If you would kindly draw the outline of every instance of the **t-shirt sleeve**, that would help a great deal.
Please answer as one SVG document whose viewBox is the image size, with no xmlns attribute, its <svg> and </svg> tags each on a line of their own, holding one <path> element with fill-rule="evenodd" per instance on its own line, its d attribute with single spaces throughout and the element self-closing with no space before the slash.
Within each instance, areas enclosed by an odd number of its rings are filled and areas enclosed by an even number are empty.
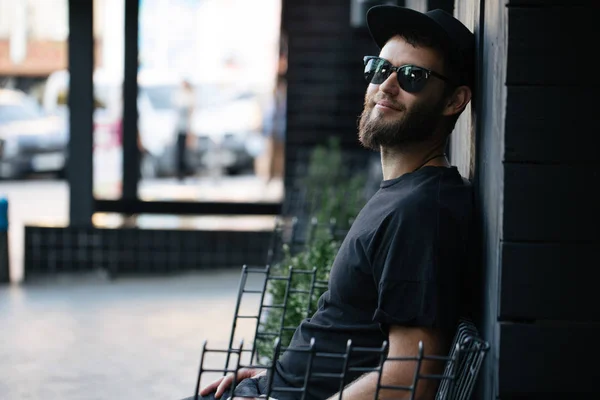
<svg viewBox="0 0 600 400">
<path fill-rule="evenodd" d="M 379 234 L 381 239 L 373 265 L 374 275 L 378 289 L 378 305 L 373 318 L 383 326 L 396 325 L 448 329 L 457 316 L 456 311 L 455 276 L 449 269 L 455 264 L 454 255 L 445 250 L 453 239 L 441 236 L 443 232 L 447 232 L 451 223 L 435 201 L 422 201 L 405 208 L 392 216 Z"/>
</svg>

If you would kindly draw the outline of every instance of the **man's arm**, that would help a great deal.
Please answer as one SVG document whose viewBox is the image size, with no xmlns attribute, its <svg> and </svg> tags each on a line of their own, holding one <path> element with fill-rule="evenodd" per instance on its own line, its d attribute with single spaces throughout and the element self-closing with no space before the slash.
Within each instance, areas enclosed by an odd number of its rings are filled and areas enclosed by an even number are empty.
<svg viewBox="0 0 600 400">
<path fill-rule="evenodd" d="M 412 327 L 391 326 L 389 334 L 389 347 L 388 358 L 417 356 L 419 340 L 423 342 L 425 355 L 445 355 L 446 348 L 444 337 L 436 331 L 431 329 Z M 395 361 L 387 360 L 384 365 L 381 381 L 381 385 L 410 386 L 414 378 L 416 361 Z M 344 388 L 343 399 L 348 400 L 373 400 L 379 375 L 374 372 L 364 375 Z M 431 380 L 419 380 L 417 387 L 417 392 L 415 398 L 419 400 L 427 400 L 434 399 L 439 382 Z M 439 374 L 443 371 L 444 365 L 442 361 L 423 361 L 421 367 L 421 374 Z M 397 390 L 383 390 L 379 393 L 381 398 L 408 398 L 408 392 Z M 339 393 L 331 397 L 330 400 L 339 399 Z"/>
</svg>

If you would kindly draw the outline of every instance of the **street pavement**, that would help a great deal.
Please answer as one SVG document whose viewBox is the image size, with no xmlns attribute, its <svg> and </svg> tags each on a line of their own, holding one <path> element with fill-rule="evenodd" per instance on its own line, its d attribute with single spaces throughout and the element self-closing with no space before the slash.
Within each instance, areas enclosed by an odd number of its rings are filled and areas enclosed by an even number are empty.
<svg viewBox="0 0 600 400">
<path fill-rule="evenodd" d="M 24 226 L 29 224 L 63 226 L 68 224 L 69 194 L 67 181 L 40 179 L 0 182 L 0 194 L 9 197 L 9 241 L 12 284 L 0 286 L 0 400 L 113 400 L 117 399 L 176 400 L 193 394 L 203 341 L 211 348 L 224 349 L 228 344 L 241 269 L 209 270 L 172 276 L 145 276 L 122 278 L 112 282 L 100 273 L 55 276 L 22 283 Z M 244 192 L 254 201 L 268 200 L 281 195 L 281 183 L 266 189 L 259 180 L 248 177 L 230 177 L 218 182 L 193 178 L 180 185 L 169 179 L 143 183 L 141 193 L 144 197 L 156 199 L 160 193 L 202 201 L 201 196 L 229 193 L 233 202 Z M 252 229 L 258 225 L 273 225 L 273 218 L 231 219 L 208 217 L 193 219 L 174 216 L 140 216 L 137 223 L 141 226 L 171 228 L 226 228 L 232 224 Z M 255 328 L 253 320 L 244 320 L 239 323 L 234 344 L 249 343 Z M 224 354 L 208 354 L 205 367 L 224 368 Z M 256 297 L 242 301 L 242 313 L 251 314 L 258 308 Z M 93 221 L 118 226 L 120 218 L 97 214 Z M 215 379 L 219 374 L 203 374 L 203 384 Z"/>
<path fill-rule="evenodd" d="M 0 286 L 0 400 L 114 400 L 118 399 L 177 400 L 193 394 L 203 341 L 212 349 L 225 349 L 228 344 L 241 269 L 232 268 L 224 270 L 209 270 L 198 273 L 164 277 L 139 277 L 110 281 L 99 275 L 64 276 L 20 285 Z M 234 344 L 249 343 L 255 324 L 242 322 L 238 326 Z M 205 368 L 224 368 L 224 355 L 212 353 L 207 356 Z M 258 299 L 245 297 L 241 312 L 250 313 L 256 310 Z M 203 375 L 203 385 L 216 378 L 218 374 Z"/>
</svg>

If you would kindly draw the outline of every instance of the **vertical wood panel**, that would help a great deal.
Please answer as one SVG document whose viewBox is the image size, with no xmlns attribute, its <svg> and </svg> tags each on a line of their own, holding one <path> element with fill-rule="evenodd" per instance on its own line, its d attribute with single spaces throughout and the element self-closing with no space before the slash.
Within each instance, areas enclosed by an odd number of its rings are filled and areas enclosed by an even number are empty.
<svg viewBox="0 0 600 400">
<path fill-rule="evenodd" d="M 502 160 L 502 146 L 505 127 L 505 88 L 507 41 L 507 14 L 504 0 L 491 0 L 482 5 L 483 21 L 481 25 L 481 40 L 478 46 L 480 53 L 480 96 L 476 98 L 475 108 L 478 112 L 478 128 L 476 144 L 476 166 L 474 179 L 476 191 L 476 203 L 478 207 L 479 226 L 481 241 L 481 249 L 472 249 L 482 253 L 480 258 L 484 273 L 482 285 L 482 306 L 481 327 L 482 335 L 492 345 L 486 358 L 480 378 L 481 382 L 476 398 L 488 400 L 497 398 L 498 377 L 497 368 L 499 353 L 499 327 L 497 319 L 500 268 L 499 261 L 501 222 L 503 210 L 502 195 L 503 177 Z"/>
<path fill-rule="evenodd" d="M 467 107 L 458 120 L 450 139 L 450 154 L 452 164 L 456 165 L 463 176 L 472 179 L 474 175 L 475 161 L 475 141 L 476 113 L 473 108 L 474 99 Z M 479 2 L 476 0 L 465 1 L 457 2 L 454 12 L 455 17 L 462 21 L 476 36 L 476 46 L 478 53 L 481 51 L 481 42 L 479 36 L 480 31 L 479 27 L 480 11 Z M 478 55 L 477 59 L 481 59 Z"/>
</svg>

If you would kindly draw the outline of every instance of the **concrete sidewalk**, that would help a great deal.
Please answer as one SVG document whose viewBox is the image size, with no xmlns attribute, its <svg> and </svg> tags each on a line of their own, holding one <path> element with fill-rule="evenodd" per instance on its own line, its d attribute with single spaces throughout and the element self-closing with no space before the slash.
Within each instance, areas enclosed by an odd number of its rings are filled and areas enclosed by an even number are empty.
<svg viewBox="0 0 600 400">
<path fill-rule="evenodd" d="M 122 278 L 112 282 L 98 276 L 56 278 L 50 281 L 0 287 L 0 400 L 119 400 L 123 399 L 176 400 L 193 394 L 203 341 L 207 340 L 209 348 L 226 348 L 229 338 L 241 269 L 220 270 L 166 277 Z M 247 344 L 254 330 L 254 323 L 238 325 L 235 345 L 244 337 Z M 208 357 L 206 367 L 223 368 L 225 355 Z M 251 298 L 244 305 L 244 312 L 251 312 L 258 303 Z M 207 376 L 203 384 L 216 376 Z"/>
</svg>

